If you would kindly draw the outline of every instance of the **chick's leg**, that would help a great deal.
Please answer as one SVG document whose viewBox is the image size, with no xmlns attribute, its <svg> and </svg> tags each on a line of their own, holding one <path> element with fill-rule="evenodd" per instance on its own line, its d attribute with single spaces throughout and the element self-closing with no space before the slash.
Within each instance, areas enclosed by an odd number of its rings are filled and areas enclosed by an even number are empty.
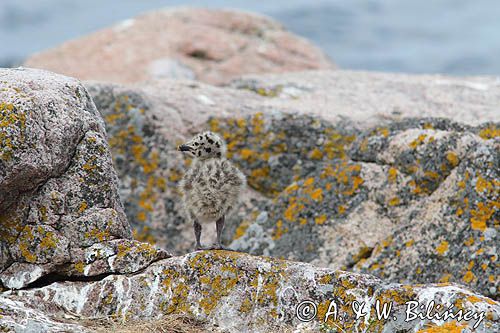
<svg viewBox="0 0 500 333">
<path fill-rule="evenodd" d="M 202 228 L 201 224 L 196 220 L 194 220 L 194 230 L 196 241 L 196 245 L 195 250 L 203 250 L 206 248 L 203 248 L 200 241 Z"/>
<path fill-rule="evenodd" d="M 231 250 L 229 249 L 224 247 L 222 244 L 221 238 L 224 227 L 225 221 L 225 217 L 223 216 L 216 221 L 217 241 L 211 249 L 218 249 Z"/>
</svg>

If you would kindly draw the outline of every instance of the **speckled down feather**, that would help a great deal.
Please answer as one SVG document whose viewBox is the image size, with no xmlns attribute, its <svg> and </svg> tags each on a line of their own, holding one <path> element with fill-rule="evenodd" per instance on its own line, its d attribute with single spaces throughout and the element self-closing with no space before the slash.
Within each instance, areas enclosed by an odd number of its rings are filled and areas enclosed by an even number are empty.
<svg viewBox="0 0 500 333">
<path fill-rule="evenodd" d="M 183 194 L 183 202 L 191 218 L 195 218 L 202 222 L 212 222 L 229 213 L 237 204 L 238 198 L 245 185 L 246 181 L 245 177 L 231 162 L 226 159 L 211 158 L 204 160 L 195 160 L 192 166 L 186 173 L 180 183 L 180 189 Z"/>
</svg>

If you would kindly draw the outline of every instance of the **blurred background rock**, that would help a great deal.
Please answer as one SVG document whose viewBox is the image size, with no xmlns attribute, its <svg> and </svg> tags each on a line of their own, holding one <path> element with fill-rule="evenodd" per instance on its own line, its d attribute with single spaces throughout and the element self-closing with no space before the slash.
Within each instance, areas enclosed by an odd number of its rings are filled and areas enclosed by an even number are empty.
<svg viewBox="0 0 500 333">
<path fill-rule="evenodd" d="M 0 51 L 0 67 L 18 66 L 30 54 L 56 46 L 67 40 L 76 38 L 147 11 L 169 6 L 201 6 L 213 8 L 227 7 L 265 14 L 283 23 L 287 29 L 310 40 L 324 50 L 341 68 L 414 73 L 442 73 L 460 75 L 500 74 L 500 40 L 497 35 L 500 30 L 500 2 L 493 0 L 463 1 L 451 0 L 420 1 L 404 0 L 343 1 L 339 0 L 318 1 L 298 0 L 261 1 L 225 0 L 204 1 L 188 0 L 112 0 L 103 2 L 99 0 L 76 1 L 54 0 L 1 0 L 0 5 L 0 40 L 3 46 Z"/>
</svg>

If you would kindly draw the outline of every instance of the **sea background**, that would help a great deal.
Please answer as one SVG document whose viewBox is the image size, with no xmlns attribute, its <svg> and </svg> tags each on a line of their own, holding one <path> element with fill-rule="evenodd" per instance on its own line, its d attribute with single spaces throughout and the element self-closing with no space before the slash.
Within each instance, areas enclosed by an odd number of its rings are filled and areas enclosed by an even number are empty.
<svg viewBox="0 0 500 333">
<path fill-rule="evenodd" d="M 18 66 L 29 54 L 55 46 L 65 41 L 90 33 L 146 11 L 172 6 L 199 6 L 213 8 L 233 8 L 265 14 L 281 22 L 291 31 L 309 39 L 323 49 L 341 68 L 367 70 L 415 73 L 443 73 L 455 75 L 476 75 L 483 74 L 500 75 L 500 0 L 429 0 L 425 1 L 411 0 L 288 0 L 264 1 L 216 0 L 212 1 L 140 0 L 0 0 L 0 67 Z"/>
</svg>

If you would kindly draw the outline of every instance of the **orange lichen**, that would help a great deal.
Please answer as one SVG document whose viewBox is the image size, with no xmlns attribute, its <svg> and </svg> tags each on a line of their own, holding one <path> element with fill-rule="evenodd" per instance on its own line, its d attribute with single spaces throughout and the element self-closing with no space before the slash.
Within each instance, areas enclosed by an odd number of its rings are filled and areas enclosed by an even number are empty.
<svg viewBox="0 0 500 333">
<path fill-rule="evenodd" d="M 471 223 L 471 228 L 474 230 L 485 231 L 487 226 L 487 221 L 491 218 L 495 211 L 491 203 L 485 205 L 483 202 L 478 202 L 476 209 L 473 209 L 470 211 L 471 215 L 470 221 Z"/>
<path fill-rule="evenodd" d="M 500 128 L 493 124 L 491 124 L 491 125 L 483 129 L 479 132 L 479 136 L 484 139 L 492 139 L 500 136 Z"/>
<path fill-rule="evenodd" d="M 319 148 L 314 148 L 310 154 L 310 158 L 315 160 L 319 160 L 323 158 L 323 152 L 318 149 Z"/>
<path fill-rule="evenodd" d="M 283 226 L 283 222 L 282 220 L 278 220 L 276 224 L 276 228 L 275 228 L 272 236 L 273 240 L 277 240 L 281 238 L 284 233 L 288 232 L 288 228 L 284 227 Z"/>
<path fill-rule="evenodd" d="M 446 241 L 442 241 L 436 248 L 436 252 L 440 255 L 443 255 L 448 251 L 449 245 L 450 244 Z"/>
<path fill-rule="evenodd" d="M 245 233 L 249 226 L 249 224 L 247 221 L 243 221 L 236 229 L 234 234 L 233 239 L 234 240 L 241 238 Z"/>
<path fill-rule="evenodd" d="M 392 198 L 388 201 L 388 205 L 391 206 L 396 206 L 400 204 L 400 199 L 398 197 L 394 197 Z"/>
<path fill-rule="evenodd" d="M 456 167 L 457 166 L 459 162 L 458 157 L 455 152 L 448 152 L 446 156 L 448 162 L 450 163 L 452 167 Z"/>
<path fill-rule="evenodd" d="M 475 278 L 474 272 L 473 274 L 470 270 L 466 272 L 462 279 L 465 283 L 470 283 L 474 280 L 475 280 L 476 276 Z"/>
<path fill-rule="evenodd" d="M 491 182 L 485 180 L 482 176 L 478 176 L 475 188 L 477 193 L 480 194 L 484 192 L 484 191 L 491 192 L 493 186 Z"/>
<path fill-rule="evenodd" d="M 74 264 L 74 268 L 77 272 L 82 273 L 84 273 L 85 264 L 82 262 L 78 262 Z"/>
<path fill-rule="evenodd" d="M 327 217 L 324 213 L 323 215 L 321 215 L 315 218 L 315 222 L 317 225 L 321 225 L 325 223 L 327 219 Z"/>
<path fill-rule="evenodd" d="M 393 167 L 390 167 L 388 171 L 388 180 L 391 182 L 395 182 L 397 178 L 397 173 L 398 175 L 397 169 Z"/>
<path fill-rule="evenodd" d="M 57 245 L 58 241 L 57 237 L 56 239 L 53 232 L 45 232 L 45 236 L 42 239 L 40 243 L 40 248 L 43 249 L 55 249 Z"/>
</svg>

